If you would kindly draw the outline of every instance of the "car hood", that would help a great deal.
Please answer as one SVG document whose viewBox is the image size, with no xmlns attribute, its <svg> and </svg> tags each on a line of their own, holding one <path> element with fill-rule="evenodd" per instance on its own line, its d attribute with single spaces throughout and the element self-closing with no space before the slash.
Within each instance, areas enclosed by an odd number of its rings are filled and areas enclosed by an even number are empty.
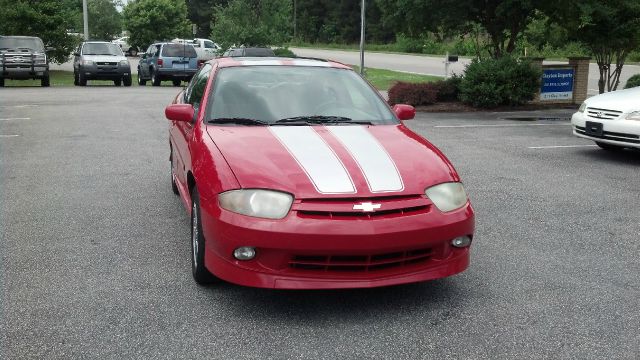
<svg viewBox="0 0 640 360">
<path fill-rule="evenodd" d="M 123 60 L 127 60 L 127 58 L 123 56 L 119 56 L 99 55 L 82 55 L 83 60 L 90 60 L 96 62 L 119 62 Z"/>
<path fill-rule="evenodd" d="M 588 107 L 592 107 L 604 109 L 621 111 L 625 113 L 640 110 L 640 86 L 628 89 L 615 91 L 598 95 L 588 99 L 585 102 Z"/>
<path fill-rule="evenodd" d="M 340 197 L 369 197 L 391 195 L 408 195 L 423 194 L 426 188 L 444 182 L 459 181 L 459 177 L 448 160 L 437 148 L 402 125 L 348 126 L 207 126 L 207 132 L 224 156 L 242 188 L 254 188 L 273 189 L 292 193 L 297 198 Z"/>
</svg>

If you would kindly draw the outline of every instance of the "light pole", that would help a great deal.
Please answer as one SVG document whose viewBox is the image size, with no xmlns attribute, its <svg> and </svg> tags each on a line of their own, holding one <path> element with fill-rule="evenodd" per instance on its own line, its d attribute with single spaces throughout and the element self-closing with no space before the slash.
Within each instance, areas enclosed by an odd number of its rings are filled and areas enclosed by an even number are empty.
<svg viewBox="0 0 640 360">
<path fill-rule="evenodd" d="M 83 0 L 83 16 L 84 38 L 85 40 L 89 40 L 88 18 L 88 11 L 87 4 L 87 0 Z"/>
<path fill-rule="evenodd" d="M 297 38 L 297 4 L 296 0 L 293 0 L 293 18 L 294 36 L 293 34 L 294 42 Z"/>
<path fill-rule="evenodd" d="M 360 50 L 360 74 L 364 76 L 364 54 L 365 32 L 365 0 L 362 0 L 361 9 L 361 29 Z"/>
</svg>

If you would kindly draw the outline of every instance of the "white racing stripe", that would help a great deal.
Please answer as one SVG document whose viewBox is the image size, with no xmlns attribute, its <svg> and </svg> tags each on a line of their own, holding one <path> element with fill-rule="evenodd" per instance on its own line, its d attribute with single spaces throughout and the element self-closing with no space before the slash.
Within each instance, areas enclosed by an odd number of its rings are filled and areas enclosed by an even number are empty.
<svg viewBox="0 0 640 360">
<path fill-rule="evenodd" d="M 363 173 L 371 192 L 376 193 L 400 191 L 404 189 L 403 181 L 395 164 L 385 149 L 365 127 L 361 126 L 329 126 L 327 127 L 349 152 L 356 162 Z"/>
<path fill-rule="evenodd" d="M 323 139 L 309 126 L 274 126 L 269 128 L 274 135 L 295 159 L 307 175 L 314 186 L 319 193 L 328 194 L 350 194 L 356 192 L 355 186 L 344 165 L 335 153 Z"/>
</svg>

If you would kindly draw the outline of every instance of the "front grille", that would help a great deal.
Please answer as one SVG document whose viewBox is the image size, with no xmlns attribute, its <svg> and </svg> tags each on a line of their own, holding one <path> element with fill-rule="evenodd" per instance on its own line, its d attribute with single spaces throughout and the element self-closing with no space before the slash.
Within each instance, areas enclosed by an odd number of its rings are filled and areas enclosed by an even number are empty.
<svg viewBox="0 0 640 360">
<path fill-rule="evenodd" d="M 426 262 L 430 259 L 433 251 L 429 248 L 413 250 L 369 255 L 294 255 L 289 262 L 289 267 L 294 269 L 301 270 L 332 272 L 369 272 L 401 267 Z"/>
<path fill-rule="evenodd" d="M 118 64 L 117 62 L 97 62 L 97 65 L 101 65 L 106 66 L 104 65 L 110 66 L 114 66 Z"/>
<path fill-rule="evenodd" d="M 601 137 L 596 136 L 586 133 L 586 128 L 578 126 L 574 126 L 575 131 L 580 134 L 588 136 L 592 138 L 598 138 L 635 144 L 640 144 L 640 136 L 632 134 L 613 132 L 603 131 L 603 136 Z"/>
<path fill-rule="evenodd" d="M 608 120 L 613 120 L 618 118 L 624 112 L 620 111 L 607 109 L 597 108 L 587 108 L 586 111 L 587 116 L 591 118 L 597 119 Z"/>
<path fill-rule="evenodd" d="M 293 207 L 299 217 L 306 218 L 329 219 L 365 219 L 398 217 L 428 213 L 430 210 L 430 203 L 424 196 L 418 195 L 409 195 L 407 196 L 389 196 L 366 198 L 347 198 L 325 199 L 303 199 Z M 364 211 L 368 206 L 375 206 L 369 211 Z"/>
</svg>

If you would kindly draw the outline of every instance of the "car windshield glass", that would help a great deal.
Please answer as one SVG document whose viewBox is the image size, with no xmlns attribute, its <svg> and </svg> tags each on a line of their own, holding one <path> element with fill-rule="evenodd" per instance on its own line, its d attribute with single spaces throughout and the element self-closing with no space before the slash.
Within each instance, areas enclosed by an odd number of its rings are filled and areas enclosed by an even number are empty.
<svg viewBox="0 0 640 360">
<path fill-rule="evenodd" d="M 165 57 L 197 57 L 196 51 L 192 45 L 180 44 L 167 44 L 163 47 L 161 55 Z"/>
<path fill-rule="evenodd" d="M 253 119 L 273 124 L 281 120 L 278 124 L 283 125 L 329 123 L 348 123 L 395 124 L 397 120 L 384 102 L 366 82 L 355 71 L 328 67 L 304 66 L 241 66 L 220 69 L 216 77 L 213 94 L 209 99 L 207 120 L 238 118 Z"/>
<path fill-rule="evenodd" d="M 44 48 L 43 44 L 41 40 L 37 38 L 33 38 L 25 37 L 26 38 L 18 37 L 0 37 L 0 49 L 6 50 L 9 49 L 26 49 L 34 51 L 44 52 Z"/>
<path fill-rule="evenodd" d="M 108 43 L 87 43 L 83 46 L 82 55 L 103 55 L 120 56 L 124 56 L 119 46 L 114 44 Z"/>
<path fill-rule="evenodd" d="M 266 57 L 275 56 L 273 50 L 266 48 L 246 48 L 245 51 L 244 56 L 251 57 Z"/>
</svg>

